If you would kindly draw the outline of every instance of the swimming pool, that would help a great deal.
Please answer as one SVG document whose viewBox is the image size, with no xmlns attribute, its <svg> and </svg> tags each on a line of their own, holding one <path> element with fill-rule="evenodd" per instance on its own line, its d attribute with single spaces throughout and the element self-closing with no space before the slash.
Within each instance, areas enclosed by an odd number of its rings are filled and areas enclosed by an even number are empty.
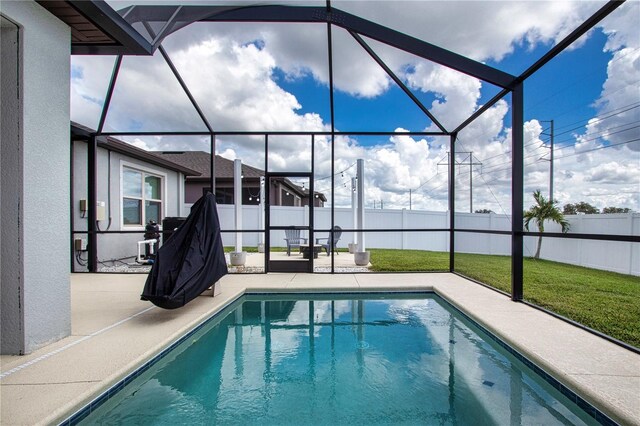
<svg viewBox="0 0 640 426">
<path fill-rule="evenodd" d="M 426 294 L 353 295 L 333 296 L 246 296 L 229 307 L 158 360 L 145 366 L 145 371 L 95 401 L 90 414 L 85 411 L 74 418 L 88 424 L 457 424 L 598 424 L 595 420 L 542 377 L 498 342 L 436 295 Z"/>
</svg>

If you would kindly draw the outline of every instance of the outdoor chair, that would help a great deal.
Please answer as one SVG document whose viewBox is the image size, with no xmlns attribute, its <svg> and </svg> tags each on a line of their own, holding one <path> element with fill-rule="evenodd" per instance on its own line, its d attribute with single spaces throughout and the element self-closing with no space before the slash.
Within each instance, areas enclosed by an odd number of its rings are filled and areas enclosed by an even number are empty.
<svg viewBox="0 0 640 426">
<path fill-rule="evenodd" d="M 300 251 L 300 246 L 307 244 L 308 239 L 300 237 L 301 230 L 297 229 L 285 229 L 285 240 L 287 244 L 287 256 L 290 256 L 292 246 L 293 248 L 297 247 Z"/>
<path fill-rule="evenodd" d="M 316 244 L 321 245 L 323 249 L 327 252 L 328 257 L 331 251 L 335 251 L 338 255 L 337 248 L 337 244 L 341 237 L 342 231 L 341 226 L 333 226 L 333 232 L 329 233 L 329 237 L 323 238 L 316 238 Z"/>
</svg>

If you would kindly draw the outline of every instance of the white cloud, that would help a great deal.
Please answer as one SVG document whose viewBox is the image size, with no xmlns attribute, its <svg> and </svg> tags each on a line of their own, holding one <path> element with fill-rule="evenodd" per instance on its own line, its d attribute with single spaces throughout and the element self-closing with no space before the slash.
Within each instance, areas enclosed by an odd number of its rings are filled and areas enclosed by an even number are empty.
<svg viewBox="0 0 640 426">
<path fill-rule="evenodd" d="M 108 85 L 111 77 L 115 58 L 108 56 L 71 56 L 71 91 L 70 95 L 71 107 L 71 119 L 79 123 L 93 128 L 97 128 Z"/>
<path fill-rule="evenodd" d="M 548 43 L 560 40 L 597 9 L 598 4 L 587 2 L 524 1 L 520 2 L 456 1 L 343 1 L 332 1 L 333 6 L 453 51 L 480 61 L 492 59 L 498 61 L 513 51 L 516 46 L 526 40 L 529 44 Z"/>
</svg>

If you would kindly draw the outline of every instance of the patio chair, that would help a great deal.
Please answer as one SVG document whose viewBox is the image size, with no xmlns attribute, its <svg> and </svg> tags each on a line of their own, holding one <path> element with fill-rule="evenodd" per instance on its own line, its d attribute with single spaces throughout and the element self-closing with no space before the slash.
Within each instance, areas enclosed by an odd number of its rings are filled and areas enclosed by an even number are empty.
<svg viewBox="0 0 640 426">
<path fill-rule="evenodd" d="M 285 229 L 285 240 L 287 244 L 287 256 L 290 256 L 292 246 L 293 248 L 297 247 L 300 251 L 300 246 L 307 244 L 308 239 L 300 237 L 301 230 L 297 229 Z"/>
<path fill-rule="evenodd" d="M 329 237 L 323 238 L 316 238 L 316 244 L 321 245 L 323 249 L 327 252 L 328 257 L 331 251 L 335 251 L 338 255 L 337 248 L 337 244 L 341 237 L 342 231 L 341 226 L 333 226 L 333 232 L 329 233 Z"/>
</svg>

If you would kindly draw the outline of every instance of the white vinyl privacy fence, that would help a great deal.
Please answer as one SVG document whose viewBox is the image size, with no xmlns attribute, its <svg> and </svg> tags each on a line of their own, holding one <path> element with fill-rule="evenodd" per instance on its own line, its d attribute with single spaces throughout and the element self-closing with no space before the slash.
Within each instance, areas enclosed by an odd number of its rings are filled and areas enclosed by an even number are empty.
<svg viewBox="0 0 640 426">
<path fill-rule="evenodd" d="M 420 250 L 449 251 L 449 231 L 435 232 L 419 232 L 402 230 L 422 228 L 431 229 L 446 229 L 449 225 L 448 212 L 380 209 L 366 209 L 365 214 L 365 228 L 372 231 L 366 233 L 366 248 L 415 249 Z M 640 276 L 640 244 L 636 243 L 593 240 L 552 238 L 546 237 L 542 241 L 541 258 L 560 262 Z M 570 233 L 612 234 L 621 235 L 640 235 L 640 214 L 636 213 L 619 214 L 566 216 L 571 225 Z M 456 232 L 455 252 L 501 255 L 511 255 L 511 236 L 479 233 Z M 511 231 L 511 217 L 506 215 L 488 214 L 456 213 L 456 229 L 469 229 Z M 274 207 L 270 208 L 272 223 L 280 225 L 308 225 L 308 207 Z M 326 237 L 331 226 L 331 208 L 315 208 L 314 213 L 314 226 L 316 230 L 315 237 Z M 260 206 L 243 206 L 243 229 L 264 229 Z M 353 211 L 348 208 L 335 208 L 335 224 L 345 229 L 355 229 Z M 234 229 L 233 205 L 218 205 L 222 230 Z M 262 239 L 261 233 L 244 233 L 243 238 L 244 246 L 256 246 Z M 284 231 L 271 231 L 271 247 L 285 247 Z M 538 237 L 526 237 L 525 241 L 524 254 L 532 257 L 536 250 Z M 353 241 L 353 233 L 344 232 L 337 247 L 345 247 Z M 223 233 L 224 245 L 234 245 L 234 233 Z M 545 225 L 545 232 L 560 232 L 560 227 L 552 222 Z M 397 232 L 375 232 L 375 229 L 397 229 Z M 529 231 L 538 231 L 533 225 Z"/>
</svg>

